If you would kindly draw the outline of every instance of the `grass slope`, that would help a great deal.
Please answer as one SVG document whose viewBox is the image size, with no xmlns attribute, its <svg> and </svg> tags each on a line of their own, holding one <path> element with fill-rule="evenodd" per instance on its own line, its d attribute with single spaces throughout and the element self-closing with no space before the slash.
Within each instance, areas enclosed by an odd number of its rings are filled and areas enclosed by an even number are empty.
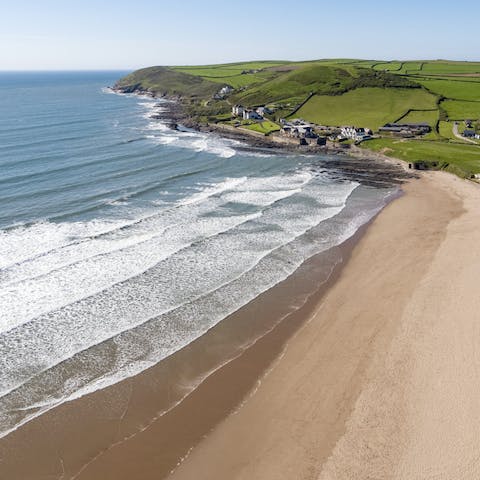
<svg viewBox="0 0 480 480">
<path fill-rule="evenodd" d="M 441 104 L 442 108 L 446 111 L 449 119 L 451 120 L 480 119 L 480 101 L 474 102 L 464 101 L 450 100 L 446 100 Z"/>
<path fill-rule="evenodd" d="M 219 88 L 218 84 L 204 79 L 198 76 L 191 75 L 165 67 L 148 67 L 150 68 L 141 69 L 134 72 L 119 80 L 116 84 L 117 87 L 130 87 L 133 89 L 140 87 L 144 90 L 148 90 L 159 95 L 178 95 L 190 98 L 207 98 L 213 95 Z"/>
<path fill-rule="evenodd" d="M 418 82 L 427 88 L 431 92 L 445 97 L 451 99 L 470 101 L 480 101 L 480 77 L 477 81 L 463 81 L 455 79 L 432 79 L 418 80 Z"/>
<path fill-rule="evenodd" d="M 273 79 L 233 96 L 234 101 L 248 105 L 255 105 L 269 103 L 282 103 L 297 104 L 302 102 L 312 93 L 319 95 L 337 95 L 353 89 L 364 87 L 418 87 L 407 79 L 383 72 L 379 72 L 364 68 L 360 69 L 355 67 L 338 65 L 338 67 L 314 63 L 300 66 L 296 64 L 290 65 L 291 71 L 285 72 Z"/>
<path fill-rule="evenodd" d="M 400 71 L 403 65 L 401 62 L 386 62 L 384 63 L 378 63 L 371 67 L 376 70 L 393 71 Z"/>
<path fill-rule="evenodd" d="M 400 140 L 384 138 L 368 141 L 364 146 L 369 149 L 380 152 L 389 156 L 402 159 L 406 161 L 420 161 L 439 162 L 439 167 L 445 169 L 461 176 L 469 176 L 473 173 L 480 173 L 480 150 L 478 146 L 445 142 L 422 140 Z"/>
<path fill-rule="evenodd" d="M 442 61 L 428 61 L 423 63 L 422 73 L 427 74 L 436 74 L 440 75 L 445 74 L 469 74 L 480 73 L 480 62 L 464 62 Z"/>
<path fill-rule="evenodd" d="M 389 137 L 367 143 L 374 148 L 389 148 L 397 157 L 409 160 L 440 160 L 459 172 L 477 172 L 480 159 L 480 147 L 463 143 L 452 135 L 452 120 L 480 120 L 480 62 L 455 62 L 443 60 L 383 61 L 359 59 L 328 59 L 297 62 L 279 61 L 261 61 L 214 65 L 162 67 L 152 67 L 136 71 L 116 82 L 127 91 L 148 90 L 159 95 L 182 96 L 187 113 L 201 121 L 224 121 L 230 118 L 231 106 L 237 102 L 249 107 L 266 104 L 277 106 L 275 117 L 295 115 L 320 124 L 365 126 L 375 130 L 385 123 L 400 120 L 407 122 L 427 122 L 438 129 L 421 140 L 397 141 Z M 225 85 L 230 85 L 234 89 L 227 99 L 217 100 L 212 97 Z M 261 132 L 277 128 L 274 124 L 254 124 L 251 128 Z"/>
<path fill-rule="evenodd" d="M 454 122 L 440 121 L 439 124 L 439 133 L 443 138 L 450 139 L 454 141 L 458 141 L 457 137 L 453 134 L 453 126 Z"/>
<path fill-rule="evenodd" d="M 392 122 L 404 115 L 410 109 L 416 108 L 425 110 L 436 108 L 436 97 L 422 89 L 398 88 L 359 88 L 338 96 L 313 96 L 295 115 L 313 122 L 325 125 L 349 125 L 364 126 L 376 130 L 387 122 Z"/>
<path fill-rule="evenodd" d="M 400 119 L 400 122 L 407 123 L 420 123 L 425 122 L 429 124 L 433 128 L 435 128 L 439 117 L 439 112 L 437 108 L 433 110 L 412 110 L 406 115 Z"/>
<path fill-rule="evenodd" d="M 251 123 L 250 125 L 242 125 L 242 128 L 244 128 L 261 133 L 267 135 L 273 132 L 279 131 L 281 129 L 280 128 L 277 124 L 267 120 L 266 121 L 258 122 Z"/>
</svg>

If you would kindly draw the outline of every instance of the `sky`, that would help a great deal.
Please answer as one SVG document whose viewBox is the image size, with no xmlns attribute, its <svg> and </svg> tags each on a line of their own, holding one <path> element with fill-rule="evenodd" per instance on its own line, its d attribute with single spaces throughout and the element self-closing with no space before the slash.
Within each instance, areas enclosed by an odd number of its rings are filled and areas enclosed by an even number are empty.
<svg viewBox="0 0 480 480">
<path fill-rule="evenodd" d="M 254 60 L 299 60 L 329 58 L 396 59 L 427 59 L 480 60 L 480 2 L 459 3 L 453 0 L 352 1 L 234 0 L 128 0 L 15 0 L 0 0 L 0 70 L 127 70 L 154 65 L 192 65 Z"/>
</svg>

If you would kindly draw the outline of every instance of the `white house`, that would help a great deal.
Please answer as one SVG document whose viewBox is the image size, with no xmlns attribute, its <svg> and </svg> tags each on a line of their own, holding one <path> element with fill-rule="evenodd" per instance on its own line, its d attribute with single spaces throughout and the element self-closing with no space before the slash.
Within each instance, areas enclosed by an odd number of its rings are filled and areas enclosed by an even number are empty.
<svg viewBox="0 0 480 480">
<path fill-rule="evenodd" d="M 221 94 L 219 95 L 227 95 L 233 91 L 233 88 L 227 85 L 222 88 L 219 93 Z"/>
<path fill-rule="evenodd" d="M 272 114 L 273 112 L 274 111 L 266 106 L 261 106 L 256 109 L 257 113 L 263 117 L 266 114 Z"/>
<path fill-rule="evenodd" d="M 244 110 L 245 110 L 243 106 L 241 105 L 234 105 L 232 108 L 232 115 L 237 116 L 243 116 Z"/>
<path fill-rule="evenodd" d="M 233 88 L 227 85 L 223 87 L 214 95 L 214 99 L 223 99 L 233 91 Z"/>
<path fill-rule="evenodd" d="M 351 127 L 347 126 L 348 127 L 343 127 L 342 126 L 340 136 L 346 138 L 350 138 L 356 141 L 361 140 L 363 140 L 370 137 L 370 133 L 368 129 Z"/>
</svg>

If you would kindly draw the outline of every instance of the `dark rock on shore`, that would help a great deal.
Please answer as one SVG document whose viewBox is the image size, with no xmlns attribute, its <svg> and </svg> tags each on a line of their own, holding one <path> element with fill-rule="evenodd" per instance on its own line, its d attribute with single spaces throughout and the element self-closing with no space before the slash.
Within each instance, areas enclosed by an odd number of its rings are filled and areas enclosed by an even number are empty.
<svg viewBox="0 0 480 480">
<path fill-rule="evenodd" d="M 330 145 L 326 147 L 281 143 L 272 140 L 268 137 L 254 136 L 240 130 L 230 129 L 226 130 L 214 124 L 201 124 L 198 119 L 187 114 L 184 107 L 177 97 L 166 96 L 162 102 L 155 105 L 162 109 L 150 117 L 164 123 L 174 130 L 194 130 L 241 142 L 235 148 L 240 151 L 262 152 L 266 153 L 314 155 L 326 154 L 327 161 L 323 155 L 319 165 L 331 172 L 338 172 L 339 178 L 354 180 L 366 185 L 377 187 L 389 187 L 403 183 L 407 179 L 414 177 L 412 173 L 407 171 L 398 163 L 375 154 L 362 151 L 356 146 L 351 153 L 341 146 Z M 125 93 L 136 93 L 140 95 L 151 95 L 155 98 L 159 98 L 149 92 L 141 91 L 128 92 L 121 88 L 113 89 Z"/>
</svg>

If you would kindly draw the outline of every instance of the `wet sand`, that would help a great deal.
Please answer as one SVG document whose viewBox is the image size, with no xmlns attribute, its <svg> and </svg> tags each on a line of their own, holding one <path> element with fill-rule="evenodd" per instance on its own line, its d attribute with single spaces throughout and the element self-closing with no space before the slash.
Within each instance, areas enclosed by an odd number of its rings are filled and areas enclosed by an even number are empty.
<svg viewBox="0 0 480 480">
<path fill-rule="evenodd" d="M 310 316 L 327 289 L 335 282 L 352 249 L 368 226 L 364 226 L 353 237 L 343 244 L 318 255 L 303 264 L 294 274 L 236 312 L 194 342 L 143 373 L 107 388 L 59 406 L 29 422 L 0 441 L 0 478 L 28 480 L 49 479 L 150 479 L 165 478 L 191 449 L 220 422 L 237 408 L 281 352 L 289 338 Z"/>
<path fill-rule="evenodd" d="M 0 441 L 0 477 L 11 480 L 68 479 L 261 479 L 428 478 L 479 478 L 476 456 L 480 445 L 480 428 L 475 421 L 480 415 L 478 340 L 480 324 L 476 279 L 480 270 L 479 188 L 447 174 L 426 174 L 405 187 L 406 195 L 390 204 L 368 227 L 345 245 L 305 264 L 298 273 L 269 291 L 181 351 L 143 374 L 59 407 L 34 420 Z M 265 335 L 252 344 L 262 330 Z M 462 477 L 454 475 L 461 468 Z"/>
</svg>

